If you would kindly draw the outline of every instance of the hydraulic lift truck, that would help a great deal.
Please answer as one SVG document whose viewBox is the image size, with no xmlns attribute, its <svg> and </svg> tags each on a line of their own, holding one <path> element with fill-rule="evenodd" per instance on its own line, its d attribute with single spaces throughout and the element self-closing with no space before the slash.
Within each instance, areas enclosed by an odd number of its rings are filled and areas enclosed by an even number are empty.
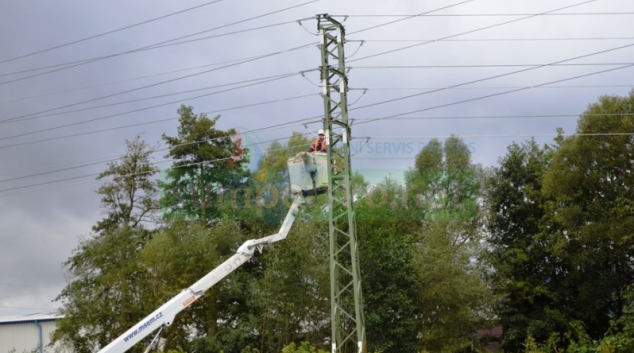
<svg viewBox="0 0 634 353">
<path fill-rule="evenodd" d="M 254 256 L 256 251 L 262 251 L 264 246 L 286 239 L 289 232 L 299 212 L 300 207 L 304 202 L 305 196 L 324 193 L 328 189 L 327 162 L 327 153 L 300 153 L 295 157 L 288 160 L 288 165 L 291 183 L 291 194 L 294 200 L 286 216 L 278 233 L 263 238 L 248 240 L 239 247 L 236 253 L 191 286 L 177 295 L 133 326 L 120 336 L 99 351 L 99 353 L 123 353 L 155 331 L 159 331 L 144 352 L 149 352 L 156 343 L 163 328 L 171 325 L 177 315 L 202 296 L 205 292 Z"/>
</svg>

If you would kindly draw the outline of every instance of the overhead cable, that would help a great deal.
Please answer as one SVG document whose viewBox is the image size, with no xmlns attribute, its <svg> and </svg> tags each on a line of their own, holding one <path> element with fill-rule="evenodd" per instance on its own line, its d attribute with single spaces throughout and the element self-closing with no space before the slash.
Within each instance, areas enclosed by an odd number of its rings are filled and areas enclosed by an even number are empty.
<svg viewBox="0 0 634 353">
<path fill-rule="evenodd" d="M 524 138 L 539 137 L 558 137 L 556 136 L 573 137 L 575 136 L 584 137 L 619 136 L 634 136 L 634 132 L 628 132 L 618 133 L 576 133 L 566 134 L 564 133 L 560 134 L 556 133 L 546 134 L 481 134 L 459 135 L 460 138 L 515 138 L 520 137 Z M 447 138 L 458 135 L 452 134 L 454 135 L 394 135 L 392 136 L 388 135 L 372 136 L 372 139 L 385 139 L 418 138 Z M 366 137 L 358 137 L 362 139 Z"/>
<path fill-rule="evenodd" d="M 231 63 L 233 63 L 258 57 L 259 56 L 250 56 L 241 58 L 222 61 L 209 64 L 201 65 L 174 70 L 169 71 L 165 71 L 147 75 L 138 76 L 126 79 L 105 82 L 91 85 L 62 90 L 28 96 L 19 97 L 0 100 L 1 103 L 36 98 L 48 96 L 93 88 L 138 80 L 162 76 L 185 71 L 189 71 L 203 68 Z"/>
<path fill-rule="evenodd" d="M 212 29 L 201 31 L 183 36 L 141 47 L 130 50 L 83 61 L 78 63 L 39 73 L 7 81 L 0 82 L 0 86 L 3 85 L 28 79 L 56 72 L 99 61 L 106 59 L 115 57 L 136 52 L 153 47 L 162 45 L 183 39 L 188 38 L 205 33 L 228 27 L 254 20 L 293 9 L 307 5 L 321 0 L 312 0 L 307 2 L 291 6 L 283 9 L 270 12 L 238 21 L 212 28 Z"/>
<path fill-rule="evenodd" d="M 559 136 L 574 137 L 572 136 L 587 137 L 618 136 L 634 136 L 634 132 L 608 132 L 604 133 L 598 133 L 546 134 L 484 134 L 460 135 L 461 138 L 515 138 L 520 137 L 524 138 L 541 137 L 555 137 Z M 0 189 L 0 193 L 53 184 L 67 181 L 71 181 L 100 175 L 102 173 L 93 173 L 80 176 L 66 178 L 50 181 L 38 183 L 3 189 Z M 448 138 L 456 135 L 380 135 L 371 137 L 373 139 L 400 139 L 423 138 Z M 224 161 L 231 159 L 233 157 L 228 157 L 212 160 L 185 164 L 168 168 L 169 170 L 173 169 L 184 168 L 205 164 Z M 287 138 L 276 139 L 243 146 L 248 147 L 256 145 L 288 139 Z M 155 172 L 140 172 L 123 175 L 121 177 L 129 177 L 153 173 Z M 153 165 L 168 162 L 173 162 L 174 160 L 162 161 L 151 164 Z M 17 195 L 18 194 L 5 194 L 0 196 L 1 197 Z M 370 137 L 357 137 L 357 138 L 366 139 Z M 285 147 L 280 150 L 286 150 L 290 147 Z M 77 185 L 73 183 L 65 186 Z M 263 151 L 254 154 L 263 154 Z M 158 168 L 158 171 L 166 170 Z M 88 182 L 93 182 L 97 180 L 92 180 Z M 275 150 L 267 151 L 265 152 L 270 152 Z M 309 146 L 309 143 L 304 146 Z M 298 147 L 305 145 L 295 146 Z"/>
<path fill-rule="evenodd" d="M 119 155 L 96 158 L 86 161 L 67 163 L 60 165 L 55 165 L 33 170 L 0 174 L 2 176 L 29 173 L 37 173 L 35 174 L 23 175 L 19 178 L 15 178 L 0 180 L 0 183 L 38 176 L 91 166 L 115 161 L 124 158 Z M 200 143 L 207 143 L 216 140 L 224 139 L 224 137 L 216 138 L 199 140 L 183 143 L 168 147 L 157 148 L 152 150 L 151 154 L 166 151 L 174 147 L 180 147 Z M 260 128 L 248 131 L 248 133 L 271 131 L 295 125 L 302 125 L 295 122 L 289 122 Z M 171 121 L 179 118 L 169 118 L 151 122 L 129 125 L 107 129 L 106 130 L 108 131 L 163 121 Z M 103 131 L 94 131 L 91 132 L 56 138 L 57 139 L 69 138 L 75 136 L 101 132 Z M 208 114 L 212 112 L 203 112 L 203 114 Z M 48 170 L 52 168 L 58 168 L 55 170 Z"/>
<path fill-rule="evenodd" d="M 612 40 L 632 40 L 634 37 L 556 37 L 552 38 L 482 38 L 460 39 L 450 39 L 442 40 L 442 42 L 513 42 L 536 41 L 589 41 Z M 438 41 L 435 39 L 365 39 L 363 40 L 347 40 L 347 42 L 357 42 L 380 43 L 407 42 L 423 42 Z"/>
<path fill-rule="evenodd" d="M 199 5 L 158 17 L 154 18 L 106 32 L 69 42 L 33 52 L 21 55 L 0 61 L 1 64 L 32 56 L 57 49 L 64 47 L 69 46 L 94 39 L 104 36 L 136 27 L 160 20 L 201 8 L 223 1 L 224 0 L 216 0 Z"/>
<path fill-rule="evenodd" d="M 581 55 L 566 59 L 552 62 L 547 64 L 541 65 L 519 70 L 512 71 L 507 73 L 495 75 L 480 79 L 469 81 L 443 88 L 436 89 L 424 92 L 387 100 L 362 106 L 351 109 L 351 110 L 362 109 L 375 106 L 411 98 L 418 97 L 429 94 L 445 90 L 452 89 L 476 83 L 484 82 L 498 78 L 514 75 L 550 66 L 562 64 L 571 61 L 589 57 L 614 51 L 620 50 L 634 46 L 634 43 L 616 47 L 587 54 Z M 527 89 L 534 87 L 547 86 L 545 85 L 538 85 L 520 89 L 520 90 Z M 629 68 L 629 64 L 624 66 Z"/>
<path fill-rule="evenodd" d="M 130 100 L 117 102 L 95 106 L 71 110 L 40 115 L 4 122 L 0 122 L 2 124 L 27 121 L 46 117 L 62 115 L 79 112 L 127 104 L 149 100 L 168 97 L 188 93 L 196 92 L 225 87 L 232 86 L 245 83 L 263 81 L 271 80 L 277 78 L 287 78 L 298 75 L 300 74 L 296 72 L 294 73 L 288 73 L 269 76 L 246 80 L 237 81 L 228 83 L 189 90 L 176 92 L 165 94 L 152 96 Z M 184 101 L 203 97 L 203 96 L 189 97 L 185 97 L 179 100 Z"/>
<path fill-rule="evenodd" d="M 524 16 L 595 16 L 634 15 L 634 12 L 572 12 L 568 13 L 549 13 L 545 14 L 539 13 L 492 13 L 470 14 L 391 14 L 370 14 L 332 15 L 332 17 L 359 18 L 378 17 L 404 17 L 408 18 L 413 17 L 501 17 Z"/>
<path fill-rule="evenodd" d="M 166 47 L 180 45 L 205 40 L 253 31 L 289 24 L 297 22 L 295 21 L 287 21 L 278 23 L 267 25 L 231 32 L 189 40 L 176 42 L 155 46 L 145 48 L 132 51 L 131 53 L 135 53 L 140 52 L 158 49 Z M 0 74 L 0 77 L 10 76 L 57 67 L 73 65 L 74 64 L 91 62 L 108 58 L 112 56 L 110 55 L 101 56 L 68 62 L 67 62 L 34 68 L 11 72 L 9 73 Z"/>
<path fill-rule="evenodd" d="M 4 122 L 16 120 L 41 114 L 50 112 L 83 104 L 117 96 L 169 83 L 197 76 L 208 73 L 225 69 L 259 60 L 310 47 L 316 44 L 314 43 L 304 45 L 295 47 L 288 49 L 262 55 L 249 59 L 222 66 L 183 76 L 146 85 L 135 88 L 81 101 L 52 108 L 28 114 L 0 120 L 0 122 Z"/>
<path fill-rule="evenodd" d="M 412 110 L 412 111 L 395 114 L 389 116 L 362 121 L 356 124 L 357 125 L 365 124 L 394 118 L 427 111 L 461 104 L 485 99 L 509 94 L 526 90 L 531 88 L 521 88 L 502 92 L 468 99 L 464 100 L 430 107 L 421 109 Z M 634 65 L 629 65 L 625 66 L 619 67 L 576 76 L 564 79 L 561 79 L 540 84 L 533 87 L 543 86 L 576 79 L 624 69 L 634 66 Z"/>
<path fill-rule="evenodd" d="M 617 62 L 613 63 L 602 63 L 572 63 L 550 64 L 475 64 L 453 65 L 394 65 L 372 66 L 351 66 L 346 68 L 353 69 L 442 69 L 465 68 L 495 68 L 518 67 L 543 67 L 547 66 L 556 67 L 593 66 L 619 66 L 633 64 L 631 63 L 622 63 Z"/>
<path fill-rule="evenodd" d="M 353 34 L 358 33 L 385 26 L 400 22 L 419 16 L 427 15 L 439 11 L 471 2 L 476 0 L 468 0 L 458 3 L 446 6 L 429 11 L 424 12 L 416 15 L 409 16 L 405 16 L 405 18 L 400 19 L 381 24 L 362 29 L 357 31 L 351 32 L 348 34 Z"/>
<path fill-rule="evenodd" d="M 418 117 L 398 117 L 392 118 L 389 120 L 469 120 L 492 119 L 522 119 L 545 118 L 568 118 L 591 117 L 617 117 L 634 116 L 634 113 L 606 113 L 604 114 L 551 114 L 529 115 L 488 115 L 450 116 L 440 116 Z M 368 120 L 375 120 L 371 118 L 356 118 L 355 120 L 361 121 Z"/>
<path fill-rule="evenodd" d="M 630 88 L 634 87 L 634 84 L 628 84 L 626 85 L 575 85 L 553 86 L 532 87 L 530 86 L 486 86 L 464 87 L 373 87 L 351 88 L 348 90 L 353 91 L 357 90 L 364 91 L 378 91 L 385 90 L 390 91 L 399 90 L 440 90 L 444 89 L 449 90 L 478 90 L 501 89 L 514 89 L 528 87 L 526 88 L 547 89 L 583 89 L 606 88 Z"/>
<path fill-rule="evenodd" d="M 56 183 L 81 179 L 98 176 L 102 173 L 92 173 L 79 176 L 71 177 L 49 181 L 15 187 L 0 189 L 0 193 L 34 187 L 48 185 Z M 229 157 L 217 159 L 174 166 L 169 168 L 168 170 L 184 168 L 205 164 L 226 161 L 234 157 Z M 247 147 L 289 139 L 290 138 L 280 138 L 256 143 L 242 146 L 240 147 Z M 145 172 L 133 173 L 122 175 L 120 177 L 130 177 L 149 174 L 154 174 L 154 171 L 147 171 Z M 152 163 L 153 165 L 166 162 L 163 161 Z M 266 152 L 254 153 L 257 154 L 262 154 Z M 0 195 L 0 197 L 5 196 L 11 196 L 9 195 Z M 158 171 L 162 171 L 166 169 L 158 169 Z M 281 150 L 288 149 L 287 147 Z M 306 144 L 308 147 L 310 144 Z"/>
<path fill-rule="evenodd" d="M 588 0 L 583 2 L 559 8 L 555 9 L 542 13 L 523 17 L 516 19 L 482 27 L 467 31 L 456 34 L 443 37 L 435 40 L 411 45 L 377 53 L 373 54 L 363 57 L 351 60 L 348 62 L 353 62 L 384 55 L 405 50 L 440 41 L 442 41 L 460 36 L 477 32 L 493 28 L 502 26 L 521 21 L 529 19 L 546 14 L 551 13 L 565 9 L 579 6 L 593 2 L 598 0 Z"/>
<path fill-rule="evenodd" d="M 99 121 L 134 113 L 181 102 L 181 100 L 174 101 L 141 108 L 129 111 L 113 114 L 72 123 L 52 127 L 4 137 L 0 138 L 0 141 L 51 131 L 68 127 L 80 125 L 96 121 Z M 284 76 L 267 80 L 227 89 L 198 96 L 199 97 L 204 97 L 227 92 L 243 88 L 279 80 L 291 76 Z M 25 145 L 39 142 L 50 141 L 60 139 L 60 137 L 51 138 L 8 145 L 0 146 L 0 149 Z M 85 133 L 81 133 L 72 135 L 71 136 L 78 136 L 119 129 L 122 127 L 112 128 Z M 134 126 L 146 125 L 145 123 L 134 124 Z M 244 106 L 229 108 L 231 110 L 237 109 Z M 174 120 L 176 119 L 164 119 L 161 121 Z M 65 136 L 62 138 L 68 138 L 69 136 Z"/>
</svg>

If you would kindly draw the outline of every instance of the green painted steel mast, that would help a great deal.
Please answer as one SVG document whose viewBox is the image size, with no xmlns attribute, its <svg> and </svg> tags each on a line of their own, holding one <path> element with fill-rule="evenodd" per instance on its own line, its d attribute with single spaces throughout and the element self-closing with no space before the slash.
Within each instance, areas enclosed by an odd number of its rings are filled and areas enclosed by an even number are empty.
<svg viewBox="0 0 634 353">
<path fill-rule="evenodd" d="M 324 108 L 324 129 L 328 134 L 330 142 L 327 152 L 328 156 L 328 174 L 329 184 L 328 193 L 330 256 L 332 340 L 332 353 L 341 352 L 363 352 L 365 345 L 365 330 L 363 304 L 354 206 L 350 149 L 351 131 L 348 116 L 348 104 L 347 100 L 348 82 L 344 55 L 345 32 L 343 25 L 326 14 L 317 15 L 318 27 L 322 41 L 321 46 L 321 82 L 323 90 Z"/>
</svg>

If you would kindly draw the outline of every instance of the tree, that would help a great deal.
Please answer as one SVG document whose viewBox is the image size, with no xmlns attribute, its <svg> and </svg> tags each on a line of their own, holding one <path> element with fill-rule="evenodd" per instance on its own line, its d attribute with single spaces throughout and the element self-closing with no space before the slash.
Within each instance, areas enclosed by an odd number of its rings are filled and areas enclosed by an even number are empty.
<svg viewBox="0 0 634 353">
<path fill-rule="evenodd" d="M 104 232 L 98 236 L 83 240 L 73 254 L 64 264 L 73 279 L 62 291 L 56 300 L 64 303 L 61 311 L 64 316 L 53 335 L 53 341 L 71 347 L 76 353 L 90 353 L 97 347 L 103 347 L 123 333 L 133 324 L 155 309 L 149 305 L 152 301 L 144 266 L 139 260 L 138 253 L 148 239 L 145 231 L 128 227 L 121 227 Z M 139 344 L 132 352 L 142 352 L 143 348 Z"/>
<path fill-rule="evenodd" d="M 398 201 L 404 188 L 392 179 L 387 179 L 369 190 L 368 194 L 356 201 L 357 227 L 365 315 L 366 335 L 370 352 L 420 352 L 420 339 L 422 312 L 418 299 L 422 289 L 422 285 L 417 276 L 414 262 L 415 254 L 415 235 L 420 229 L 420 222 L 411 221 L 412 216 L 407 214 L 410 210 L 403 208 Z"/>
<path fill-rule="evenodd" d="M 106 217 L 93 227 L 93 231 L 98 233 L 122 226 L 128 226 L 132 228 L 142 228 L 144 223 L 154 221 L 154 214 L 158 208 L 156 198 L 158 190 L 156 183 L 152 178 L 158 171 L 157 167 L 153 166 L 150 161 L 150 155 L 156 150 L 151 147 L 137 135 L 133 141 L 126 141 L 127 153 L 118 161 L 109 163 L 106 170 L 98 175 L 97 180 L 112 178 L 112 180 L 104 183 L 96 192 L 102 196 L 101 203 Z"/>
<path fill-rule="evenodd" d="M 488 182 L 490 212 L 488 241 L 490 245 L 489 262 L 492 267 L 491 277 L 497 291 L 504 293 L 504 300 L 497 305 L 496 312 L 504 329 L 505 348 L 512 352 L 520 350 L 529 335 L 540 342 L 545 342 L 553 332 L 561 332 L 566 329 L 567 315 L 557 301 L 557 286 L 563 278 L 563 273 L 557 269 L 561 264 L 561 260 L 552 254 L 548 245 L 548 237 L 541 235 L 541 222 L 545 215 L 547 199 L 542 195 L 543 178 L 550 165 L 555 146 L 540 146 L 532 140 L 521 144 L 513 144 L 508 147 L 507 155 L 502 158 Z"/>
<path fill-rule="evenodd" d="M 421 313 L 421 346 L 423 352 L 461 352 L 469 347 L 478 346 L 475 335 L 476 330 L 486 328 L 492 318 L 491 309 L 493 295 L 487 283 L 483 279 L 479 249 L 471 244 L 458 246 L 451 237 L 446 222 L 434 222 L 426 225 L 422 230 L 422 237 L 417 245 L 413 262 L 416 277 L 420 285 L 420 292 L 417 300 Z"/>
<path fill-rule="evenodd" d="M 550 198 L 543 232 L 549 234 L 552 251 L 559 254 L 569 270 L 565 275 L 566 292 L 561 294 L 561 299 L 572 311 L 575 319 L 583 322 L 590 337 L 597 340 L 610 328 L 610 320 L 619 318 L 623 315 L 625 290 L 634 280 L 634 240 L 631 235 L 634 228 L 634 138 L 634 116 L 632 109 L 634 102 L 634 90 L 627 97 L 609 96 L 600 97 L 598 102 L 590 105 L 578 121 L 577 133 L 595 136 L 571 136 L 562 141 L 561 146 L 553 156 L 552 164 L 544 178 L 543 192 Z"/>
<path fill-rule="evenodd" d="M 308 221 L 304 215 L 294 226 L 287 240 L 265 249 L 261 257 L 262 275 L 254 284 L 249 300 L 253 314 L 252 321 L 259 334 L 259 345 L 255 346 L 262 352 L 280 352 L 285 345 L 294 342 L 306 341 L 323 348 L 325 339 L 330 336 L 329 313 L 329 296 L 330 284 L 328 266 L 327 222 Z"/>
<path fill-rule="evenodd" d="M 369 193 L 357 201 L 357 217 L 368 336 L 371 350 L 390 352 L 423 351 L 457 352 L 469 347 L 475 339 L 475 331 L 485 325 L 490 316 L 490 307 L 493 296 L 484 278 L 480 260 L 482 249 L 480 244 L 482 219 L 479 169 L 471 163 L 469 149 L 460 138 L 452 137 L 443 144 L 434 139 L 416 156 L 415 167 L 405 173 L 406 188 L 390 178 L 370 189 Z"/>
<path fill-rule="evenodd" d="M 249 172 L 243 166 L 249 161 L 245 154 L 248 150 L 243 148 L 239 139 L 232 141 L 236 130 L 230 129 L 226 131 L 215 128 L 220 117 L 208 118 L 205 113 L 195 114 L 192 107 L 181 106 L 178 112 L 180 116 L 180 124 L 176 138 L 163 134 L 163 139 L 170 148 L 167 158 L 171 158 L 175 160 L 170 170 L 165 173 L 165 180 L 160 183 L 162 193 L 160 203 L 165 216 L 168 220 L 183 219 L 195 219 L 207 225 L 210 221 L 221 219 L 221 214 L 218 204 L 224 185 L 233 185 L 242 183 Z"/>
<path fill-rule="evenodd" d="M 417 278 L 421 284 L 421 291 L 418 298 L 418 304 L 421 309 L 422 334 L 421 345 L 424 351 L 458 351 L 474 344 L 476 330 L 485 326 L 491 317 L 490 308 L 494 296 L 483 276 L 482 256 L 484 250 L 482 246 L 484 215 L 481 205 L 485 202 L 482 190 L 483 170 L 471 162 L 471 152 L 467 144 L 458 136 L 451 136 L 442 143 L 435 138 L 419 152 L 415 160 L 415 167 L 405 174 L 409 199 L 408 204 L 421 222 L 421 226 L 415 237 L 415 253 L 414 262 Z"/>
<path fill-rule="evenodd" d="M 283 144 L 276 141 L 270 144 L 258 163 L 258 167 L 254 172 L 254 177 L 250 179 L 249 186 L 252 191 L 253 199 L 255 200 L 256 212 L 251 215 L 262 220 L 273 229 L 277 228 L 279 224 L 284 218 L 290 205 L 289 201 L 290 197 L 290 180 L 288 168 L 288 159 L 295 156 L 297 153 L 307 151 L 310 141 L 305 135 L 294 131 L 286 144 Z"/>
<path fill-rule="evenodd" d="M 601 97 L 597 103 L 591 104 L 578 121 L 577 132 L 582 135 L 565 138 L 560 134 L 554 145 L 541 147 L 533 141 L 511 146 L 491 181 L 491 220 L 490 227 L 491 261 L 495 283 L 507 296 L 497 310 L 505 329 L 505 350 L 519 351 L 527 336 L 539 343 L 555 340 L 565 342 L 566 337 L 582 328 L 588 339 L 599 340 L 610 330 L 613 335 L 626 325 L 622 319 L 628 302 L 627 289 L 634 279 L 632 230 L 634 226 L 633 155 L 634 119 L 631 108 L 634 101 L 634 92 L 627 97 Z M 570 350 L 580 346 L 572 341 Z"/>
<path fill-rule="evenodd" d="M 200 279 L 226 259 L 234 254 L 238 247 L 247 237 L 243 235 L 237 223 L 225 218 L 220 222 L 207 227 L 195 221 L 177 221 L 160 231 L 144 248 L 140 254 L 140 258 L 145 270 L 146 284 L 144 290 L 151 293 L 151 306 L 157 308 L 183 289 L 187 288 Z M 218 352 L 222 349 L 228 352 L 240 352 L 223 346 L 223 326 L 236 329 L 232 310 L 243 303 L 248 295 L 243 288 L 235 288 L 242 285 L 240 280 L 248 266 L 242 268 L 207 291 L 204 295 L 176 317 L 173 324 L 162 333 L 165 350 L 181 348 L 189 352 L 201 351 Z"/>
<path fill-rule="evenodd" d="M 252 273 L 248 304 L 248 315 L 244 316 L 243 326 L 257 333 L 257 340 L 253 346 L 261 352 L 279 352 L 287 344 L 306 340 L 321 347 L 329 333 L 327 329 L 329 288 L 327 226 L 322 209 L 326 196 L 311 197 L 304 206 L 290 233 L 288 240 L 266 248 L 262 254 L 252 261 L 258 270 Z M 248 189 L 240 193 L 249 192 L 254 207 L 248 207 L 239 215 L 245 230 L 257 238 L 276 232 L 287 213 L 291 204 L 289 189 L 290 183 L 287 164 L 289 158 L 307 150 L 310 140 L 300 133 L 294 131 L 287 143 L 272 142 L 259 160 L 257 168 L 247 183 Z"/>
<path fill-rule="evenodd" d="M 150 215 L 156 210 L 156 202 L 153 198 L 157 189 L 151 178 L 157 169 L 149 163 L 149 156 L 153 151 L 138 137 L 132 141 L 127 141 L 127 152 L 118 162 L 110 163 L 105 171 L 96 178 L 101 179 L 108 177 L 113 178 L 96 190 L 102 196 L 101 204 L 106 216 L 93 227 L 95 235 L 81 240 L 79 247 L 74 250 L 73 254 L 64 264 L 72 279 L 56 300 L 63 302 L 62 312 L 64 315 L 52 339 L 73 347 L 75 353 L 92 352 L 95 346 L 103 346 L 128 329 L 131 322 L 135 322 L 148 312 L 146 285 L 143 269 L 138 257 L 140 251 L 151 238 L 152 231 L 144 228 L 143 223 L 151 219 Z"/>
<path fill-rule="evenodd" d="M 471 164 L 471 153 L 468 146 L 459 137 L 451 136 L 444 141 L 444 145 L 438 139 L 433 139 L 420 151 L 415 160 L 415 167 L 406 172 L 405 177 L 410 208 L 419 210 L 418 218 L 431 221 L 451 218 L 455 222 L 473 222 L 479 220 L 478 216 L 479 188 L 478 174 L 479 170 L 477 166 Z M 467 241 L 468 237 L 455 240 L 461 242 Z M 462 235 L 475 234 L 474 232 L 467 232 Z"/>
</svg>

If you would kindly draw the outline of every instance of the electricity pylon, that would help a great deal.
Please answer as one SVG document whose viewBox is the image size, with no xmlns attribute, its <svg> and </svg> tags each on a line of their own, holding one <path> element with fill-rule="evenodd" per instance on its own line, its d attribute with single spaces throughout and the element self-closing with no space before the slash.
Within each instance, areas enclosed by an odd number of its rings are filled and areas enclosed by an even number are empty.
<svg viewBox="0 0 634 353">
<path fill-rule="evenodd" d="M 353 192 L 350 149 L 351 129 L 348 118 L 348 104 L 347 100 L 348 82 L 344 55 L 345 32 L 343 25 L 326 14 L 317 15 L 318 27 L 322 41 L 321 46 L 321 80 L 324 105 L 324 127 L 330 142 L 327 150 L 328 158 L 328 178 L 329 182 L 328 195 L 330 255 L 332 346 L 332 353 L 342 352 L 347 353 L 364 351 L 365 342 L 365 331 L 362 294 Z"/>
</svg>

